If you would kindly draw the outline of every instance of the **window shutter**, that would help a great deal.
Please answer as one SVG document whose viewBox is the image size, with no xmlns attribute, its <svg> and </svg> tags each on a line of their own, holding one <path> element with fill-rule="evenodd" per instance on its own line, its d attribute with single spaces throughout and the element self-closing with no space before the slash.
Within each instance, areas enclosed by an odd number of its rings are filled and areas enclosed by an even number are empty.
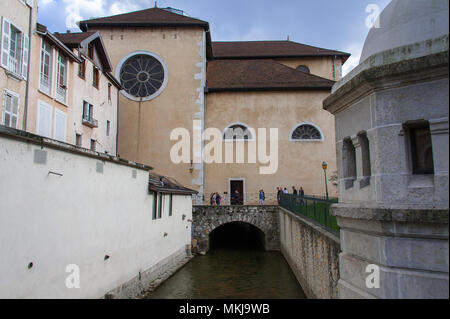
<svg viewBox="0 0 450 319">
<path fill-rule="evenodd" d="M 18 128 L 18 123 L 19 105 L 19 97 L 13 95 L 11 99 L 11 127 L 16 128 Z"/>
<path fill-rule="evenodd" d="M 29 50 L 29 39 L 28 35 L 24 34 L 23 35 L 23 45 L 22 64 L 22 77 L 25 79 L 27 79 L 28 66 Z"/>
<path fill-rule="evenodd" d="M 38 103 L 38 118 L 37 129 L 38 135 L 39 135 L 50 138 L 51 136 L 51 107 L 47 105 L 40 103 Z"/>
<path fill-rule="evenodd" d="M 1 60 L 1 64 L 4 68 L 8 68 L 9 55 L 10 37 L 11 25 L 9 21 L 4 18 L 3 17 L 2 24 L 2 43 Z"/>
<path fill-rule="evenodd" d="M 67 117 L 65 113 L 61 111 L 57 110 L 55 110 L 55 114 L 54 135 L 54 139 L 64 142 L 65 142 L 66 136 L 66 126 L 67 120 L 66 122 Z"/>
</svg>

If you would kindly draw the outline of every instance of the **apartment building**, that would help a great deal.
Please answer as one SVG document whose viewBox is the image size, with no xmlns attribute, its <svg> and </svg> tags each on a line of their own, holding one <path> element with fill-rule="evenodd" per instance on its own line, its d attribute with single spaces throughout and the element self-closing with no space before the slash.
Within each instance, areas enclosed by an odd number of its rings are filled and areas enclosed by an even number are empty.
<svg viewBox="0 0 450 319">
<path fill-rule="evenodd" d="M 10 0 L 7 5 L 2 6 L 1 15 L 1 47 L 0 70 L 0 88 L 1 92 L 0 107 L 1 113 L 0 124 L 14 128 L 23 129 L 25 125 L 25 117 L 27 106 L 27 85 L 29 74 L 30 52 L 30 41 L 31 27 L 35 22 L 37 14 L 37 0 Z"/>
<path fill-rule="evenodd" d="M 51 138 L 95 151 L 115 155 L 117 151 L 117 96 L 120 89 L 120 84 L 110 73 L 112 68 L 106 51 L 99 33 L 69 33 L 65 34 L 51 33 L 44 25 L 37 23 L 32 38 L 32 60 L 30 66 L 30 105 L 27 116 L 27 125 L 26 130 L 36 134 Z"/>
</svg>

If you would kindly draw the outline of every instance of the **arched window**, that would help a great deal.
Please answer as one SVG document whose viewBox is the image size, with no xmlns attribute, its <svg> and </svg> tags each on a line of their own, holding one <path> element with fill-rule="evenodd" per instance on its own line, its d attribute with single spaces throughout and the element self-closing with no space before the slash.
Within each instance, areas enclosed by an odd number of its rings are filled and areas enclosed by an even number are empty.
<svg viewBox="0 0 450 319">
<path fill-rule="evenodd" d="M 310 73 L 310 69 L 305 65 L 299 65 L 296 69 L 303 72 L 308 73 Z"/>
<path fill-rule="evenodd" d="M 290 138 L 291 141 L 323 141 L 323 135 L 319 127 L 311 123 L 299 123 L 301 124 L 297 125 L 291 133 Z"/>
<path fill-rule="evenodd" d="M 242 123 L 233 123 L 226 128 L 223 133 L 223 139 L 228 141 L 235 140 L 244 140 L 248 141 L 253 139 L 253 136 L 251 130 L 246 124 Z"/>
</svg>

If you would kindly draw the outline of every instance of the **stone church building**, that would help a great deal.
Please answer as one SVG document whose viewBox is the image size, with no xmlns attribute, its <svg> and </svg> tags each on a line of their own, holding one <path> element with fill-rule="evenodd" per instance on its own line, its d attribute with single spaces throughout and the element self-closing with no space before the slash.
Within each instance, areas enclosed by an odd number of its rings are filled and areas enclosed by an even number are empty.
<svg viewBox="0 0 450 319">
<path fill-rule="evenodd" d="M 241 203 L 248 204 L 255 202 L 259 189 L 264 189 L 267 197 L 276 192 L 276 187 L 303 187 L 306 194 L 325 195 L 323 161 L 328 162 L 328 177 L 336 173 L 335 127 L 333 115 L 322 109 L 322 101 L 330 94 L 333 84 L 340 79 L 342 66 L 350 54 L 287 41 L 212 42 L 208 22 L 185 16 L 182 11 L 170 8 L 155 8 L 108 17 L 80 21 L 79 26 L 83 32 L 99 31 L 101 35 L 113 68 L 112 72 L 124 87 L 119 96 L 118 125 L 118 155 L 140 163 L 152 165 L 161 174 L 175 177 L 182 184 L 199 192 L 198 202 L 208 202 L 210 193 L 218 192 L 226 199 L 237 189 L 242 196 Z M 201 138 L 207 128 L 215 128 L 221 131 L 222 160 L 208 161 L 205 155 L 208 151 L 208 141 Z M 180 127 L 189 137 L 189 151 L 180 164 L 171 160 L 171 149 L 183 137 L 172 132 Z M 268 141 L 271 128 L 278 128 L 277 149 L 267 142 L 265 151 L 257 144 L 264 134 L 258 131 L 265 127 Z M 336 196 L 338 188 L 328 179 L 329 196 Z M 231 161 L 225 162 L 227 149 L 235 151 Z M 244 150 L 245 158 L 236 156 L 239 150 Z M 265 167 L 268 173 L 261 173 Z"/>
</svg>

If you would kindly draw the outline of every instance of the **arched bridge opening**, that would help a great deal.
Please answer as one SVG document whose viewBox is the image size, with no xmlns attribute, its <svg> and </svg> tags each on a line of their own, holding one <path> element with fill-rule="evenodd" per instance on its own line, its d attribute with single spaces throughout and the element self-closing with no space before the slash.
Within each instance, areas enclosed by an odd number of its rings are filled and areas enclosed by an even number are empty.
<svg viewBox="0 0 450 319">
<path fill-rule="evenodd" d="M 194 252 L 205 254 L 212 248 L 226 247 L 245 248 L 255 248 L 269 251 L 280 250 L 278 219 L 278 211 L 276 206 L 193 206 L 192 235 L 192 247 Z"/>
<path fill-rule="evenodd" d="M 210 250 L 217 249 L 225 249 L 248 250 L 265 250 L 265 233 L 257 227 L 249 223 L 237 221 L 224 224 L 213 230 L 209 235 L 209 240 Z"/>
</svg>

